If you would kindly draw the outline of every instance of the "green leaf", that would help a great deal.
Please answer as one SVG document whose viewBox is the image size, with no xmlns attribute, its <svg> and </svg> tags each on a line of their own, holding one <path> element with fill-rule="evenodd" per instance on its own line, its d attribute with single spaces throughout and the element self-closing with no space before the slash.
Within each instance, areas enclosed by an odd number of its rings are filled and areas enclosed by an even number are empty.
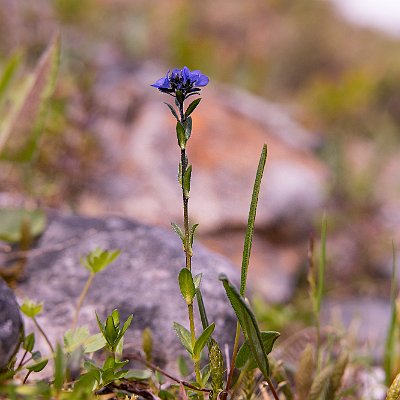
<svg viewBox="0 0 400 400">
<path fill-rule="evenodd" d="M 247 362 L 250 361 L 246 369 L 251 370 L 257 367 L 257 365 L 252 355 L 251 349 L 248 341 L 245 341 L 239 350 L 237 354 L 236 362 L 235 364 L 236 368 L 241 369 L 245 367 Z M 261 336 L 265 353 L 268 355 L 272 350 L 274 344 L 277 339 L 280 335 L 279 332 L 271 331 L 262 331 Z"/>
<path fill-rule="evenodd" d="M 220 275 L 219 279 L 223 282 L 224 287 L 229 300 L 235 312 L 244 335 L 248 342 L 252 353 L 258 367 L 268 382 L 269 378 L 269 364 L 266 352 L 265 353 L 260 331 L 258 327 L 256 319 L 252 311 L 249 306 L 233 284 L 229 282 L 228 278 L 224 275 Z"/>
<path fill-rule="evenodd" d="M 182 295 L 188 305 L 192 304 L 195 295 L 195 291 L 196 291 L 191 272 L 186 268 L 183 268 L 180 272 L 178 278 L 178 280 L 181 292 Z"/>
<path fill-rule="evenodd" d="M 84 353 L 92 353 L 97 351 L 105 347 L 106 343 L 105 337 L 102 333 L 98 333 L 87 338 L 84 343 L 83 345 L 84 349 Z"/>
<path fill-rule="evenodd" d="M 324 286 L 324 279 L 326 267 L 326 248 L 327 226 L 327 219 L 324 214 L 322 221 L 321 228 L 321 252 L 319 260 L 318 276 L 317 287 L 317 297 L 316 301 L 317 313 L 321 312 L 320 311 L 323 294 Z"/>
<path fill-rule="evenodd" d="M 116 340 L 118 336 L 118 331 L 115 325 L 114 324 L 114 320 L 110 314 L 109 316 L 107 316 L 105 325 L 106 339 L 110 346 L 113 347 L 115 344 Z"/>
<path fill-rule="evenodd" d="M 44 212 L 38 209 L 34 210 L 18 209 L 4 209 L 0 209 L 0 218 L 1 222 L 0 227 L 0 239 L 12 243 L 17 243 L 21 241 L 22 237 L 22 231 L 21 229 L 24 223 L 29 225 L 29 233 L 31 237 L 36 237 L 44 231 L 46 224 L 46 216 Z"/>
<path fill-rule="evenodd" d="M 191 181 L 192 165 L 189 164 L 185 171 L 183 175 L 183 186 L 184 194 L 186 198 L 189 198 L 190 189 L 191 185 Z"/>
<path fill-rule="evenodd" d="M 196 290 L 196 297 L 200 315 L 203 329 L 206 329 L 209 325 L 208 319 L 207 316 L 206 311 L 203 300 L 200 288 L 199 286 Z"/>
<path fill-rule="evenodd" d="M 267 156 L 267 147 L 268 146 L 264 145 L 260 157 L 255 180 L 250 207 L 246 232 L 243 252 L 241 272 L 241 278 L 240 293 L 243 297 L 245 295 L 248 269 L 252 245 L 252 241 L 254 230 L 254 226 L 257 208 L 260 189 L 262 179 Z"/>
<path fill-rule="evenodd" d="M 21 63 L 22 58 L 20 53 L 22 52 L 18 51 L 13 54 L 7 59 L 6 64 L 0 76 L 0 105 L 6 92 Z"/>
<path fill-rule="evenodd" d="M 173 394 L 166 390 L 160 390 L 158 393 L 158 397 L 162 400 L 176 400 L 176 398 Z"/>
<path fill-rule="evenodd" d="M 140 380 L 145 380 L 150 379 L 152 375 L 152 371 L 150 370 L 145 370 L 131 369 L 126 373 L 125 378 L 125 379 Z"/>
<path fill-rule="evenodd" d="M 78 400 L 80 395 L 81 398 L 90 398 L 89 396 L 95 388 L 96 385 L 100 383 L 101 379 L 101 372 L 97 369 L 93 369 L 88 372 L 80 376 L 77 382 L 75 383 L 73 393 L 74 395 L 76 392 L 77 396 L 76 399 Z M 86 397 L 82 396 L 86 395 Z"/>
<path fill-rule="evenodd" d="M 183 163 L 179 162 L 178 175 L 178 182 L 180 186 L 181 188 L 182 186 L 182 179 L 183 175 L 182 170 L 182 164 Z"/>
<path fill-rule="evenodd" d="M 397 264 L 396 255 L 396 249 L 393 241 L 392 243 L 392 268 L 391 283 L 390 298 L 391 308 L 390 315 L 389 326 L 387 330 L 384 349 L 384 354 L 383 365 L 385 372 L 385 382 L 387 386 L 390 386 L 391 380 L 392 379 L 393 365 L 395 365 L 396 359 L 396 341 L 398 322 L 398 307 L 396 303 L 396 300 L 398 296 Z"/>
<path fill-rule="evenodd" d="M 193 352 L 193 351 L 191 343 L 191 333 L 184 327 L 178 323 L 174 321 L 173 327 L 176 333 L 182 344 L 190 354 L 191 356 Z"/>
<path fill-rule="evenodd" d="M 96 318 L 99 328 L 101 332 L 104 337 L 105 339 L 106 337 L 106 332 L 104 328 L 103 324 L 98 316 L 97 312 L 95 312 Z"/>
<path fill-rule="evenodd" d="M 199 225 L 200 224 L 195 224 L 191 226 L 189 235 L 190 239 L 190 243 L 192 247 L 193 246 L 194 236 L 196 229 Z"/>
<path fill-rule="evenodd" d="M 83 345 L 87 339 L 90 335 L 89 331 L 86 325 L 85 326 L 79 327 L 74 330 L 68 330 L 64 335 L 64 342 L 65 348 L 67 352 L 71 353 L 77 348 Z"/>
<path fill-rule="evenodd" d="M 46 366 L 48 362 L 48 360 L 46 359 L 44 359 L 26 367 L 29 371 L 35 372 L 39 372 L 43 370 Z"/>
<path fill-rule="evenodd" d="M 142 335 L 142 345 L 143 351 L 146 357 L 146 360 L 150 362 L 152 358 L 153 346 L 153 335 L 151 330 L 148 326 L 143 330 Z"/>
<path fill-rule="evenodd" d="M 15 94 L 10 109 L 7 113 L 6 117 L 0 121 L 0 154 L 4 159 L 22 162 L 27 162 L 31 161 L 37 149 L 38 144 L 44 125 L 46 113 L 46 106 L 55 88 L 59 66 L 60 54 L 60 36 L 55 36 L 50 45 L 38 62 L 34 71 L 25 81 L 20 92 Z"/>
<path fill-rule="evenodd" d="M 109 251 L 100 249 L 101 248 L 96 248 L 85 256 L 81 258 L 81 264 L 91 272 L 91 273 L 95 274 L 103 270 L 119 257 L 122 251 L 118 249 Z"/>
<path fill-rule="evenodd" d="M 185 129 L 181 122 L 177 120 L 176 129 L 177 136 L 179 147 L 183 150 L 185 149 L 186 143 Z"/>
<path fill-rule="evenodd" d="M 179 120 L 179 118 L 177 113 L 176 112 L 176 111 L 171 104 L 164 102 L 164 104 L 166 104 L 170 110 L 172 114 L 175 118 L 178 122 Z"/>
<path fill-rule="evenodd" d="M 30 333 L 29 335 L 24 338 L 23 345 L 23 349 L 30 353 L 31 353 L 34 347 L 35 341 L 35 337 L 34 333 Z"/>
<path fill-rule="evenodd" d="M 199 98 L 193 101 L 192 101 L 188 107 L 185 112 L 185 117 L 187 118 L 196 108 L 200 102 L 201 100 L 201 98 Z"/>
<path fill-rule="evenodd" d="M 185 358 L 181 355 L 179 355 L 177 360 L 179 372 L 182 377 L 185 377 L 189 375 L 190 373 L 190 371 L 187 363 Z"/>
<path fill-rule="evenodd" d="M 114 309 L 111 314 L 112 319 L 113 323 L 113 324 L 116 329 L 119 328 L 120 322 L 120 318 L 119 311 L 116 309 Z"/>
<path fill-rule="evenodd" d="M 57 345 L 56 352 L 54 362 L 54 381 L 53 385 L 58 393 L 61 389 L 65 380 L 65 374 L 66 362 L 64 354 L 60 345 L 58 343 Z"/>
<path fill-rule="evenodd" d="M 192 118 L 190 117 L 188 117 L 185 122 L 185 134 L 186 142 L 190 138 L 192 130 Z"/>
<path fill-rule="evenodd" d="M 207 343 L 211 336 L 215 328 L 215 323 L 212 323 L 206 328 L 198 338 L 195 343 L 193 351 L 193 356 L 196 361 L 200 360 L 200 356 L 201 352 Z"/>
<path fill-rule="evenodd" d="M 21 312 L 22 312 L 28 317 L 33 319 L 34 318 L 41 313 L 43 307 L 43 303 L 37 303 L 31 300 L 27 299 L 26 299 L 20 307 Z"/>
<path fill-rule="evenodd" d="M 124 335 L 131 324 L 131 323 L 133 319 L 133 315 L 131 314 L 128 318 L 123 325 L 123 326 L 118 336 L 118 340 L 121 340 Z"/>
<path fill-rule="evenodd" d="M 173 222 L 171 222 L 171 225 L 173 229 L 177 234 L 180 238 L 182 242 L 183 244 L 185 240 L 184 232 L 183 234 L 183 232 L 179 225 Z"/>
<path fill-rule="evenodd" d="M 194 276 L 196 277 L 193 278 L 193 282 L 196 290 L 199 289 L 201 282 L 203 274 L 201 273 L 198 274 Z"/>
</svg>

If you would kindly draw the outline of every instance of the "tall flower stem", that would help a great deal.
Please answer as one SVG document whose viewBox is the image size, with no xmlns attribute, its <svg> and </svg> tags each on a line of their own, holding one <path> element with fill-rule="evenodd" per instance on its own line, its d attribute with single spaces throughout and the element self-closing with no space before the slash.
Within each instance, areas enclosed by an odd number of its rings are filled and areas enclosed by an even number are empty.
<svg viewBox="0 0 400 400">
<path fill-rule="evenodd" d="M 192 254 L 190 234 L 189 217 L 189 195 L 185 192 L 183 182 L 182 184 L 183 215 L 184 235 L 184 241 L 185 263 L 186 268 L 191 272 L 191 264 Z M 188 313 L 192 348 L 194 348 L 196 338 L 194 317 L 193 302 L 188 305 Z M 184 147 L 181 151 L 181 175 L 183 178 L 188 166 L 188 158 Z M 180 101 L 179 105 L 180 121 L 183 126 L 185 126 L 186 120 L 184 112 L 184 103 Z M 197 383 L 201 384 L 201 377 L 199 361 L 194 361 L 194 366 Z"/>
</svg>

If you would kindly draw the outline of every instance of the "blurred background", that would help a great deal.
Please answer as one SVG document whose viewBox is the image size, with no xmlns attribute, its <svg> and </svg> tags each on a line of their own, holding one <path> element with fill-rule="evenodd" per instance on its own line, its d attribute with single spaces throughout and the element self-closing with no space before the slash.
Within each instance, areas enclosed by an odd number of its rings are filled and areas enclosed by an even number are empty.
<svg viewBox="0 0 400 400">
<path fill-rule="evenodd" d="M 192 221 L 200 223 L 199 238 L 204 245 L 228 257 L 239 267 L 251 191 L 262 143 L 268 143 L 269 153 L 258 212 L 251 272 L 256 307 L 271 329 L 295 330 L 308 321 L 311 312 L 307 298 L 307 248 L 310 235 L 318 239 L 323 212 L 328 218 L 328 263 L 325 314 L 328 320 L 332 310 L 338 310 L 345 324 L 359 317 L 369 341 L 384 333 L 389 316 L 389 292 L 392 263 L 392 240 L 398 245 L 400 237 L 400 166 L 399 149 L 400 109 L 400 11 L 398 3 L 380 1 L 264 0 L 240 1 L 70 0 L 34 1 L 0 0 L 0 72 L 14 62 L 16 66 L 1 109 L 1 117 L 6 119 L 23 77 L 30 74 L 57 30 L 61 35 L 61 61 L 56 87 L 47 109 L 45 127 L 32 137 L 27 112 L 19 116 L 23 129 L 14 128 L 1 153 L 0 184 L 0 206 L 51 209 L 97 216 L 113 213 L 168 227 L 170 221 L 181 222 L 180 194 L 176 179 L 179 150 L 176 144 L 173 120 L 163 102 L 171 99 L 148 86 L 174 67 L 198 69 L 210 77 L 210 85 L 202 90 L 203 101 L 194 115 L 194 129 L 187 153 L 193 166 Z"/>
</svg>

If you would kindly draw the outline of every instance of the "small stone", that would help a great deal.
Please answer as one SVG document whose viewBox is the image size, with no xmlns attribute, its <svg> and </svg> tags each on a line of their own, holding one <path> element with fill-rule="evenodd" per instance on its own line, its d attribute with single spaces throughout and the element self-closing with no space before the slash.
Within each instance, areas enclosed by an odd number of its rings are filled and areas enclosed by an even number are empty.
<svg viewBox="0 0 400 400">
<path fill-rule="evenodd" d="M 0 369 L 5 368 L 16 351 L 20 341 L 22 330 L 22 321 L 18 306 L 14 294 L 4 281 L 0 277 Z"/>
</svg>

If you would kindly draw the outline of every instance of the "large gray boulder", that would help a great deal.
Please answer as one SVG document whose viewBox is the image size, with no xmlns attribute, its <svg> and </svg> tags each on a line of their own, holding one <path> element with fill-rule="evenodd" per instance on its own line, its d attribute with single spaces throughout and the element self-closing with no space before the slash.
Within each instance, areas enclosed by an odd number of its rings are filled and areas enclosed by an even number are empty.
<svg viewBox="0 0 400 400">
<path fill-rule="evenodd" d="M 184 265 L 184 258 L 180 241 L 174 233 L 162 228 L 150 227 L 119 217 L 110 217 L 102 219 L 86 218 L 75 216 L 57 216 L 51 218 L 48 226 L 39 242 L 36 256 L 29 258 L 26 269 L 26 279 L 18 286 L 19 294 L 44 303 L 43 313 L 36 318 L 53 341 L 61 341 L 63 333 L 70 328 L 78 298 L 88 277 L 88 272 L 79 262 L 80 257 L 97 247 L 122 250 L 120 257 L 106 269 L 96 275 L 82 308 L 78 325 L 88 325 L 92 333 L 98 332 L 95 310 L 102 319 L 116 307 L 120 312 L 121 318 L 125 320 L 130 314 L 134 315 L 133 322 L 124 342 L 130 348 L 141 348 L 141 332 L 148 326 L 154 334 L 154 354 L 159 365 L 173 368 L 176 364 L 177 355 L 183 352 L 172 326 L 175 320 L 187 327 L 187 307 L 180 293 L 177 278 L 179 271 Z M 193 273 L 203 272 L 202 288 L 203 296 L 210 320 L 216 323 L 216 337 L 222 346 L 232 341 L 235 331 L 235 320 L 221 283 L 218 279 L 219 273 L 224 273 L 237 280 L 237 274 L 229 262 L 220 256 L 215 255 L 199 245 L 194 248 Z M 200 319 L 197 318 L 197 330 L 200 330 Z M 41 343 L 42 349 L 46 349 L 45 343 Z"/>
<path fill-rule="evenodd" d="M 18 306 L 13 292 L 8 287 L 4 281 L 0 277 L 0 370 L 6 366 L 15 352 L 21 339 L 22 327 L 22 321 Z"/>
</svg>

